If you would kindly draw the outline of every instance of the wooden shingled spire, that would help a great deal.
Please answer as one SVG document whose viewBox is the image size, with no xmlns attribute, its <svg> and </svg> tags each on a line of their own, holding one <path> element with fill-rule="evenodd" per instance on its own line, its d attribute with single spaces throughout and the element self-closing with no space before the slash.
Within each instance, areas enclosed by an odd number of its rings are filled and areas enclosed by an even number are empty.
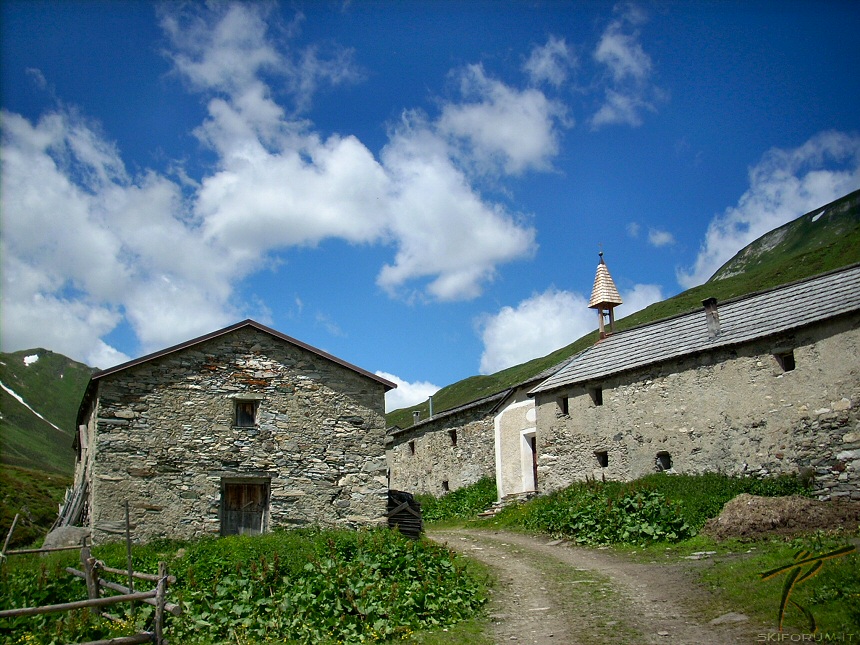
<svg viewBox="0 0 860 645">
<path fill-rule="evenodd" d="M 614 330 L 614 315 L 613 311 L 615 306 L 622 304 L 622 300 L 603 259 L 603 251 L 599 253 L 600 258 L 588 307 L 598 310 L 600 338 L 605 338 L 607 334 L 604 320 L 607 316 L 609 320 L 609 334 Z"/>
</svg>

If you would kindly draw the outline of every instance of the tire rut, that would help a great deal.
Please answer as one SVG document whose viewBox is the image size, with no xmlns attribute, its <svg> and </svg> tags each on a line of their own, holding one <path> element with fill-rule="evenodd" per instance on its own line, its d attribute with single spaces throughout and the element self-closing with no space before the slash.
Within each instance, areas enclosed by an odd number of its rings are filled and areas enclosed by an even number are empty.
<svg viewBox="0 0 860 645">
<path fill-rule="evenodd" d="M 491 597 L 489 612 L 494 641 L 498 644 L 516 642 L 538 644 L 590 645 L 605 643 L 621 644 L 754 643 L 756 636 L 771 630 L 747 621 L 710 624 L 711 620 L 728 612 L 715 606 L 712 595 L 672 563 L 648 564 L 635 562 L 611 552 L 573 546 L 547 538 L 507 532 L 459 529 L 429 532 L 428 537 L 490 566 L 498 582 Z"/>
</svg>

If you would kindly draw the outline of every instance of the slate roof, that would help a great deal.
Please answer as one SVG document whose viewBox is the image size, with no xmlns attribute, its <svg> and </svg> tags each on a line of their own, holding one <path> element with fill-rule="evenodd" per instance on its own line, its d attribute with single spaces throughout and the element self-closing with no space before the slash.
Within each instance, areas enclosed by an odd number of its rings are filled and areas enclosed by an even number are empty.
<svg viewBox="0 0 860 645">
<path fill-rule="evenodd" d="M 491 403 L 497 403 L 490 410 L 490 412 L 495 412 L 500 402 L 504 400 L 513 390 L 509 388 L 456 407 L 445 410 L 405 428 L 397 426 L 393 426 L 387 430 L 387 435 L 393 437 L 410 432 L 421 427 L 451 416 L 457 413 Z"/>
<path fill-rule="evenodd" d="M 844 269 L 718 304 L 720 335 L 710 337 L 704 309 L 666 319 L 610 335 L 572 359 L 561 369 L 530 391 L 529 395 L 605 378 L 611 375 L 707 350 L 740 344 L 860 310 L 860 264 Z"/>
</svg>

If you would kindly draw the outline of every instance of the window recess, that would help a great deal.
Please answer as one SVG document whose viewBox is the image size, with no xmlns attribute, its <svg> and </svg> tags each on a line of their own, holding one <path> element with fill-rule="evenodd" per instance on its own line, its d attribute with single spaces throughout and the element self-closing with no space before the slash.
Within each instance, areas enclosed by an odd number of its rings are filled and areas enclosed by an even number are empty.
<svg viewBox="0 0 860 645">
<path fill-rule="evenodd" d="M 561 396 L 557 400 L 559 411 L 562 415 L 569 415 L 569 400 L 567 396 Z"/>
<path fill-rule="evenodd" d="M 655 461 L 656 469 L 660 472 L 671 470 L 673 466 L 672 458 L 670 452 L 662 451 L 657 453 Z"/>
<path fill-rule="evenodd" d="M 781 370 L 785 372 L 793 371 L 796 367 L 794 352 L 790 349 L 788 350 L 780 351 L 774 354 L 774 356 Z"/>
<path fill-rule="evenodd" d="M 253 400 L 235 400 L 235 410 L 234 425 L 237 427 L 255 427 L 259 401 Z"/>
</svg>

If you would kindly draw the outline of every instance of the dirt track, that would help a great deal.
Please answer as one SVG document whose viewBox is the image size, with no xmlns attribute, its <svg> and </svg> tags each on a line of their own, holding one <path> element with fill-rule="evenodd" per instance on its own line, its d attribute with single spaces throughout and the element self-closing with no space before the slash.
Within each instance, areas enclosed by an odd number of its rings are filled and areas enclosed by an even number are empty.
<svg viewBox="0 0 860 645">
<path fill-rule="evenodd" d="M 729 612 L 742 612 L 742 608 L 718 607 L 707 590 L 692 581 L 689 560 L 646 564 L 632 561 L 609 551 L 571 546 L 544 538 L 498 531 L 447 530 L 430 532 L 428 537 L 491 566 L 498 580 L 489 608 L 494 639 L 497 644 L 516 642 L 522 643 L 575 645 L 604 643 L 637 645 L 657 643 L 676 645 L 708 643 L 755 643 L 756 636 L 773 630 L 747 620 L 732 622 Z M 722 616 L 725 623 L 710 624 Z"/>
</svg>

